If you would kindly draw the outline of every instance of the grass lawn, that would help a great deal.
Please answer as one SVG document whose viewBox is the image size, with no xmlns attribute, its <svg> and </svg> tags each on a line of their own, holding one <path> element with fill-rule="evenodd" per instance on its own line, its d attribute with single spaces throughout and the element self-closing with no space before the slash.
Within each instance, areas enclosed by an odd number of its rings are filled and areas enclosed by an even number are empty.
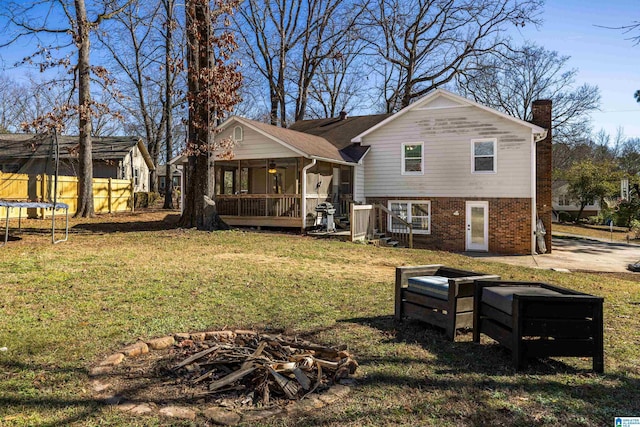
<svg viewBox="0 0 640 427">
<path fill-rule="evenodd" d="M 632 243 L 635 241 L 633 233 L 629 232 L 627 228 L 623 227 L 613 227 L 613 231 L 611 231 L 609 226 L 603 225 L 571 224 L 562 224 L 554 223 L 552 227 L 553 232 L 558 232 L 579 235 L 587 237 L 592 237 L 615 242 L 626 242 L 628 237 Z"/>
<path fill-rule="evenodd" d="M 87 372 L 103 358 L 140 337 L 147 338 L 176 333 L 228 328 L 252 328 L 298 334 L 317 343 L 332 345 L 345 344 L 360 364 L 353 390 L 345 399 L 299 418 L 270 419 L 260 425 L 279 426 L 567 426 L 613 426 L 614 416 L 640 416 L 640 283 L 632 274 L 605 275 L 544 271 L 492 263 L 444 252 L 382 248 L 293 235 L 235 231 L 210 233 L 168 228 L 162 212 L 74 221 L 70 241 L 52 246 L 45 233 L 28 234 L 0 249 L 0 346 L 9 348 L 0 354 L 0 426 L 123 426 L 192 425 L 162 418 L 126 415 L 95 398 Z M 502 275 L 505 279 L 545 281 L 605 297 L 605 375 L 590 373 L 591 360 L 571 358 L 534 362 L 526 372 L 514 372 L 509 353 L 488 340 L 481 345 L 473 344 L 469 332 L 457 343 L 446 342 L 441 331 L 416 322 L 397 323 L 393 321 L 394 266 L 436 263 Z"/>
</svg>

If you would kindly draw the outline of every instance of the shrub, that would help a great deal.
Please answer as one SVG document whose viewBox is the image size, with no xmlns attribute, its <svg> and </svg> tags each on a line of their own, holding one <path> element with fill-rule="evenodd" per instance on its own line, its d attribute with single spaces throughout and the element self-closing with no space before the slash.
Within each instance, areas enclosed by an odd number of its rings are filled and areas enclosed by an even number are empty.
<svg viewBox="0 0 640 427">
<path fill-rule="evenodd" d="M 560 223 L 573 222 L 574 220 L 573 216 L 568 212 L 564 211 L 560 211 L 558 215 L 558 219 Z"/>
<path fill-rule="evenodd" d="M 597 215 L 595 216 L 589 216 L 587 219 L 588 224 L 593 225 L 598 225 L 603 224 L 603 219 L 601 216 Z"/>
<path fill-rule="evenodd" d="M 635 239 L 639 239 L 640 237 L 640 220 L 634 219 L 632 219 L 630 225 L 630 230 Z"/>
<path fill-rule="evenodd" d="M 137 208 L 147 208 L 151 206 L 160 198 L 160 194 L 155 192 L 136 192 L 134 195 L 135 202 L 134 207 Z"/>
<path fill-rule="evenodd" d="M 622 200 L 618 205 L 614 213 L 614 217 L 615 225 L 631 228 L 631 224 L 632 220 L 637 219 L 640 213 L 640 199 L 636 198 L 633 198 L 629 200 Z"/>
</svg>

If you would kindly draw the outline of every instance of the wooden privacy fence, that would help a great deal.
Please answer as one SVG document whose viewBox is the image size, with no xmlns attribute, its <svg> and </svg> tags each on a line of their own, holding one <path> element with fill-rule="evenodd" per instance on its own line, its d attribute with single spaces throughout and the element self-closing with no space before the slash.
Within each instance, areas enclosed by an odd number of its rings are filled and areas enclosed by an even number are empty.
<svg viewBox="0 0 640 427">
<path fill-rule="evenodd" d="M 351 241 L 354 242 L 367 240 L 373 238 L 374 232 L 374 225 L 375 219 L 373 207 L 372 205 L 357 205 L 353 203 L 351 205 L 350 220 L 351 230 Z"/>
<path fill-rule="evenodd" d="M 53 201 L 54 183 L 54 178 L 48 175 L 36 175 L 5 173 L 0 172 L 0 199 L 15 201 Z M 133 181 L 108 178 L 93 178 L 93 186 L 94 208 L 96 213 L 111 213 L 132 210 L 133 206 Z M 74 213 L 77 209 L 78 189 L 78 178 L 71 176 L 59 176 L 57 184 L 57 202 L 69 204 L 69 211 Z M 39 209 L 29 209 L 23 208 L 23 213 L 19 212 L 19 208 L 8 208 L 10 218 L 18 218 L 20 214 L 24 217 L 38 217 L 42 218 L 51 214 L 51 210 Z"/>
</svg>

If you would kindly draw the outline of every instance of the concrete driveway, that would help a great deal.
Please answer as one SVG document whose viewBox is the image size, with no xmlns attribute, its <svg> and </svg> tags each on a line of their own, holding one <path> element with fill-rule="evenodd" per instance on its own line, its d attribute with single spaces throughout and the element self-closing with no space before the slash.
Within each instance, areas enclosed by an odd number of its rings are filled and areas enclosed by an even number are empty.
<svg viewBox="0 0 640 427">
<path fill-rule="evenodd" d="M 552 253 L 539 255 L 518 256 L 468 255 L 480 257 L 486 260 L 543 269 L 566 269 L 572 271 L 629 272 L 626 265 L 640 261 L 640 246 L 617 243 L 611 243 L 589 239 L 554 235 L 552 239 Z"/>
</svg>

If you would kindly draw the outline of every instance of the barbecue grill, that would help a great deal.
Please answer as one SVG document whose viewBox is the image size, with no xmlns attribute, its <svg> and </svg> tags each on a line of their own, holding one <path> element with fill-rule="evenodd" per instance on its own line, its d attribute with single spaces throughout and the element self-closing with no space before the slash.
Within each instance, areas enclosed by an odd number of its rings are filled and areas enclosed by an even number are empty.
<svg viewBox="0 0 640 427">
<path fill-rule="evenodd" d="M 334 213 L 335 215 L 336 210 L 331 203 L 327 202 L 322 202 L 316 206 L 315 210 L 318 214 L 318 218 L 320 227 L 320 230 L 328 232 L 335 232 Z"/>
</svg>

